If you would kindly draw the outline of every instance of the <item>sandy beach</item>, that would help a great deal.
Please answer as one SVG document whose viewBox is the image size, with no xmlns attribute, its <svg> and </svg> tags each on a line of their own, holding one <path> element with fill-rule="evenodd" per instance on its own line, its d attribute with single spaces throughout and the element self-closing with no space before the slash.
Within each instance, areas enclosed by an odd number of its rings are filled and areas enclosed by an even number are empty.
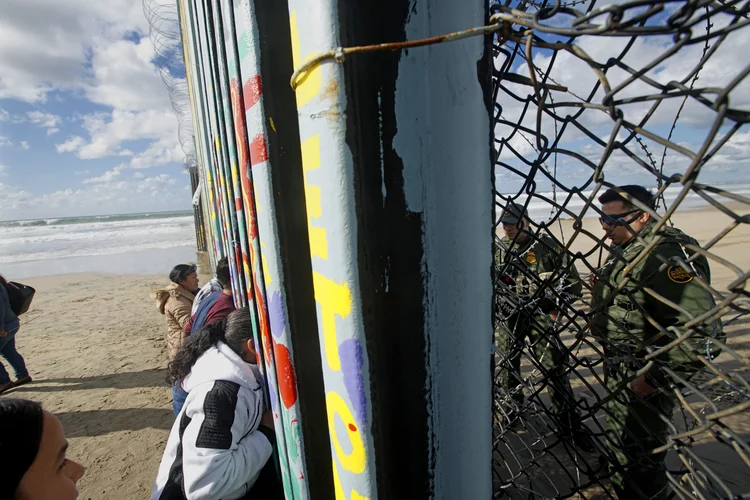
<svg viewBox="0 0 750 500">
<path fill-rule="evenodd" d="M 671 218 L 674 225 L 692 236 L 704 247 L 727 228 L 732 229 L 712 245 L 710 253 L 719 258 L 710 260 L 713 287 L 720 293 L 727 294 L 729 285 L 750 269 L 750 227 L 743 225 L 733 227 L 734 219 L 712 208 L 681 211 Z M 716 473 L 734 493 L 747 492 L 750 485 L 746 464 L 739 455 L 727 445 L 719 443 L 710 433 L 705 432 L 695 437 L 691 450 Z M 743 317 L 725 328 L 728 345 L 736 351 L 737 357 L 725 351 L 714 361 L 724 374 L 731 374 L 731 378 L 750 380 L 750 331 L 747 318 Z M 583 219 L 581 230 L 573 240 L 574 224 L 572 220 L 563 220 L 550 226 L 551 232 L 574 252 L 581 252 L 591 266 L 596 267 L 599 257 L 596 239 L 605 234 L 596 218 Z M 536 491 L 553 496 L 557 490 L 563 491 L 571 487 L 568 476 L 550 456 L 539 459 L 540 450 L 536 449 L 541 466 L 527 471 Z M 716 379 L 701 391 L 712 400 L 715 410 L 694 395 L 688 399 L 691 408 L 699 414 L 728 409 L 746 401 L 743 397 Z M 599 382 L 604 374 L 599 366 L 592 370 L 579 366 L 576 377 L 570 377 L 575 395 L 593 405 L 607 394 Z M 598 359 L 596 350 L 578 342 L 573 331 L 569 330 L 560 336 L 578 360 L 585 358 Z M 744 412 L 722 418 L 722 423 L 743 439 L 750 435 L 750 417 Z M 532 460 L 525 450 L 537 444 L 532 434 L 520 433 L 507 441 L 519 460 Z M 539 381 L 540 375 L 525 356 L 522 361 L 522 376 Z M 677 454 L 670 450 L 667 459 L 668 467 L 678 471 L 683 465 Z M 687 426 L 685 415 L 677 408 L 674 419 L 677 429 L 685 430 Z M 595 486 L 585 491 L 587 498 L 603 499 L 609 497 Z M 603 414 L 599 412 L 595 422 L 591 418 L 584 423 L 591 429 L 603 429 Z M 586 277 L 590 271 L 584 263 L 579 261 L 577 266 L 582 277 Z M 712 376 L 704 370 L 694 381 L 708 382 Z M 532 427 L 543 425 L 543 419 L 532 417 L 528 422 Z M 748 208 L 743 205 L 728 205 L 742 215 Z M 729 311 L 722 317 L 725 322 L 735 319 L 736 313 Z M 741 297 L 735 301 L 748 307 L 748 300 Z M 566 457 L 562 449 L 554 454 L 559 457 Z M 721 259 L 731 263 L 736 269 L 722 263 Z M 547 394 L 540 396 L 549 405 Z M 500 227 L 497 234 L 503 235 Z M 606 250 L 601 258 L 606 259 Z"/>
<path fill-rule="evenodd" d="M 88 467 L 88 471 L 79 484 L 82 499 L 136 499 L 148 497 L 173 419 L 171 408 L 171 392 L 165 380 L 165 323 L 149 296 L 151 290 L 167 284 L 166 277 L 157 275 L 72 274 L 22 280 L 38 289 L 32 310 L 22 317 L 22 326 L 17 338 L 19 350 L 25 357 L 35 382 L 7 394 L 39 401 L 60 418 L 70 441 L 70 456 Z M 673 221 L 705 244 L 731 222 L 729 218 L 713 210 L 693 210 L 680 213 Z M 750 228 L 740 225 L 715 247 L 715 252 L 746 271 L 750 267 Z M 714 285 L 721 291 L 736 277 L 736 272 L 713 262 Z M 746 325 L 731 329 L 729 344 L 737 343 L 747 354 Z M 591 240 L 582 233 L 573 244 L 574 250 L 585 251 Z M 596 219 L 585 220 L 584 228 L 596 236 L 602 233 Z M 562 229 L 567 239 L 572 233 L 571 221 L 565 221 Z"/>
<path fill-rule="evenodd" d="M 165 323 L 149 296 L 151 289 L 166 285 L 169 281 L 160 276 L 132 275 L 76 274 L 23 280 L 38 290 L 32 309 L 25 315 L 17 339 L 18 348 L 25 358 L 34 383 L 5 394 L 42 402 L 45 408 L 60 418 L 70 442 L 69 456 L 87 466 L 87 472 L 79 483 L 80 499 L 135 499 L 148 498 L 165 443 L 174 418 L 171 408 L 171 392 L 165 380 L 166 352 L 164 341 Z"/>
</svg>

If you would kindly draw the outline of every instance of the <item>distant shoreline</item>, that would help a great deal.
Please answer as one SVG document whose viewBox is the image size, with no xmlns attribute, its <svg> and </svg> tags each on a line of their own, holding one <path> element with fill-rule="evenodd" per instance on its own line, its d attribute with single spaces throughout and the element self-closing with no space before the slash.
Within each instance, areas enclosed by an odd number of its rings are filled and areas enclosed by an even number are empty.
<svg viewBox="0 0 750 500">
<path fill-rule="evenodd" d="M 40 221 L 60 221 L 67 220 L 71 221 L 88 220 L 122 220 L 150 218 L 153 219 L 174 217 L 175 216 L 194 216 L 194 210 L 180 210 L 176 211 L 168 211 L 131 213 L 121 214 L 101 214 L 95 215 L 73 216 L 66 217 L 64 216 L 23 219 L 0 219 L 0 227 L 7 227 L 15 224 L 20 225 L 28 225 L 26 223 L 30 223 Z"/>
</svg>

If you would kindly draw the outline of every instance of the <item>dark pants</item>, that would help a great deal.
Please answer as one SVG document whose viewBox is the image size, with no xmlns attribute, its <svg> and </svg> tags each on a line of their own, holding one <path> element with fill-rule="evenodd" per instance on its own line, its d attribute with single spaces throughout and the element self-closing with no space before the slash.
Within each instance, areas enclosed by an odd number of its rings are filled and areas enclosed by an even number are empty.
<svg viewBox="0 0 750 500">
<path fill-rule="evenodd" d="M 606 424 L 607 434 L 606 445 L 610 452 L 610 470 L 612 474 L 612 484 L 619 499 L 639 499 L 644 498 L 660 500 L 670 498 L 673 494 L 668 482 L 665 464 L 666 452 L 654 454 L 650 451 L 667 443 L 669 434 L 669 426 L 677 399 L 668 392 L 660 390 L 645 397 L 640 397 L 629 389 L 629 381 L 635 376 L 635 371 L 620 363 L 610 361 L 605 381 L 608 391 L 616 396 L 606 403 Z"/>
<path fill-rule="evenodd" d="M 529 338 L 535 363 L 543 372 L 551 402 L 563 428 L 576 428 L 580 423 L 580 417 L 575 407 L 575 398 L 570 384 L 569 375 L 566 371 L 568 358 L 567 350 L 555 332 L 552 319 L 545 314 L 528 315 L 516 313 L 500 324 L 496 332 L 496 344 L 502 364 L 499 367 L 502 387 L 517 404 L 522 404 L 525 398 L 521 389 L 515 390 L 521 380 L 520 368 L 525 339 Z"/>
<path fill-rule="evenodd" d="M 182 389 L 180 382 L 175 382 L 172 386 L 173 404 L 172 402 L 173 410 L 175 416 L 179 415 L 180 411 L 184 404 L 188 393 Z"/>
<path fill-rule="evenodd" d="M 24 358 L 17 352 L 15 344 L 15 336 L 18 330 L 4 337 L 0 337 L 0 355 L 10 364 L 14 371 L 17 380 L 29 376 L 25 363 Z M 0 363 L 0 385 L 8 384 L 11 380 L 5 368 Z"/>
<path fill-rule="evenodd" d="M 279 473 L 278 465 L 278 453 L 276 440 L 271 430 L 269 433 L 263 432 L 271 443 L 273 448 L 272 454 L 262 469 L 258 478 L 248 493 L 244 496 L 242 500 L 285 500 L 286 496 Z"/>
</svg>

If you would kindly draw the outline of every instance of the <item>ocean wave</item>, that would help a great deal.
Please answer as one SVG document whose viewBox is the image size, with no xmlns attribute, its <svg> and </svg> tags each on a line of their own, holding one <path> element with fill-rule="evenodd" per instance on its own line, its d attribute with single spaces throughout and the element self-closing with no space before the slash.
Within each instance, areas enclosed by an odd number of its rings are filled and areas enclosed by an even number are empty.
<svg viewBox="0 0 750 500">
<path fill-rule="evenodd" d="M 107 215 L 73 217 L 69 217 L 8 221 L 0 221 L 0 228 L 27 227 L 55 226 L 76 225 L 83 225 L 91 223 L 106 222 L 135 221 L 151 221 L 161 219 L 190 218 L 192 219 L 193 215 L 192 211 L 179 211 L 175 212 L 166 212 L 135 214 Z"/>
<path fill-rule="evenodd" d="M 75 257 L 87 257 L 133 253 L 141 251 L 167 249 L 183 247 L 194 247 L 195 243 L 194 239 L 179 239 L 181 240 L 155 242 L 109 247 L 89 247 L 65 250 L 57 248 L 31 253 L 25 252 L 12 255 L 0 255 L 0 264 L 4 264 L 45 260 L 56 260 Z"/>
<path fill-rule="evenodd" d="M 50 231 L 44 232 L 38 231 L 31 233 L 9 231 L 5 232 L 0 230 L 0 249 L 21 245 L 34 245 L 69 242 L 127 240 L 142 241 L 155 238 L 161 240 L 184 234 L 192 231 L 192 224 L 161 224 L 154 226 L 139 226 L 127 228 L 102 228 L 98 230 L 78 231 Z"/>
<path fill-rule="evenodd" d="M 193 215 L 187 216 L 157 219 L 102 220 L 94 222 L 84 222 L 73 224 L 53 223 L 47 225 L 47 220 L 29 221 L 18 221 L 11 223 L 0 223 L 0 236 L 19 235 L 31 237 L 35 235 L 50 234 L 54 232 L 77 233 L 91 231 L 100 231 L 109 229 L 126 230 L 130 228 L 135 228 L 152 226 L 166 227 L 174 225 L 187 226 L 193 227 Z"/>
<path fill-rule="evenodd" d="M 85 217 L 70 219 L 54 218 L 0 223 L 0 264 L 61 259 L 72 257 L 81 257 L 120 254 L 156 249 L 165 249 L 195 246 L 195 236 L 192 212 L 173 212 L 169 213 L 141 214 L 124 216 L 110 215 Z"/>
</svg>

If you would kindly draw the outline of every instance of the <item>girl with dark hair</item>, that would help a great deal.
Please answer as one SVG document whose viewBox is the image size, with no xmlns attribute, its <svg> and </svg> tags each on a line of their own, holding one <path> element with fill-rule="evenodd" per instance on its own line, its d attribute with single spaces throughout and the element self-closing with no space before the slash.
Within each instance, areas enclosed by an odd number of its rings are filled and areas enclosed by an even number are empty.
<svg viewBox="0 0 750 500">
<path fill-rule="evenodd" d="M 5 286 L 7 281 L 0 275 L 0 354 L 11 366 L 15 372 L 16 382 L 11 381 L 10 376 L 0 362 L 0 394 L 12 388 L 31 382 L 31 378 L 27 370 L 24 359 L 18 352 L 15 345 L 15 337 L 20 327 L 18 316 L 12 310 L 9 296 Z"/>
<path fill-rule="evenodd" d="M 188 393 L 184 406 L 172 428 L 152 492 L 151 500 L 166 499 L 222 499 L 261 498 L 265 500 L 283 498 L 283 492 L 271 458 L 275 441 L 272 413 L 263 410 L 263 399 L 250 316 L 247 307 L 233 312 L 225 319 L 207 326 L 194 334 L 185 342 L 168 367 L 170 382 L 181 383 Z"/>
<path fill-rule="evenodd" d="M 79 464 L 66 458 L 65 454 L 68 446 L 59 420 L 51 414 L 43 410 L 39 403 L 22 399 L 2 398 L 0 402 L 0 456 L 7 458 L 3 462 L 0 484 L 0 498 L 11 500 L 75 500 L 78 495 L 76 484 L 86 469 Z"/>
</svg>

